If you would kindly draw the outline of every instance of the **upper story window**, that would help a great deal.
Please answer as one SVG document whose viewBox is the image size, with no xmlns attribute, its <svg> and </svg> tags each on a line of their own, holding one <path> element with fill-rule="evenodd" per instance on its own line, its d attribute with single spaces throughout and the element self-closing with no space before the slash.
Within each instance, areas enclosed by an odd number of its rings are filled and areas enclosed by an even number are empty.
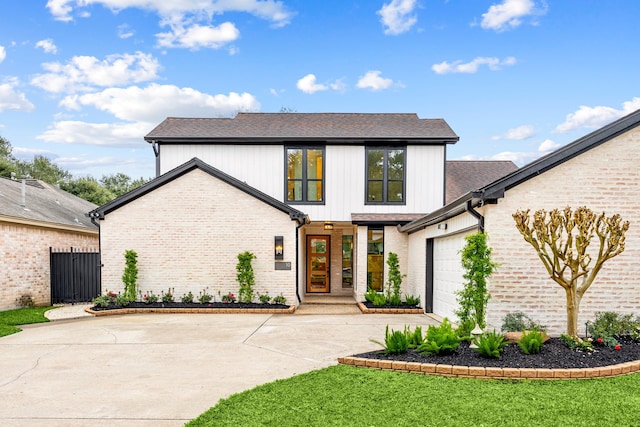
<svg viewBox="0 0 640 427">
<path fill-rule="evenodd" d="M 290 203 L 324 203 L 324 148 L 320 147 L 297 148 L 289 147 L 286 150 L 287 173 L 286 192 L 286 201 Z"/>
<path fill-rule="evenodd" d="M 405 167 L 406 147 L 366 147 L 366 159 L 367 163 L 366 168 L 367 173 L 366 188 L 366 204 L 405 204 Z"/>
</svg>

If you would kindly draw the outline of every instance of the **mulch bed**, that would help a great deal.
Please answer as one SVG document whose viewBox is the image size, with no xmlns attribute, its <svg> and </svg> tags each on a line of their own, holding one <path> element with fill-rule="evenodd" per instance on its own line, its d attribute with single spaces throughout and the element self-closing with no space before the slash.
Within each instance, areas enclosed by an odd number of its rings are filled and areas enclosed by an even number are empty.
<svg viewBox="0 0 640 427">
<path fill-rule="evenodd" d="M 117 309 L 137 308 L 160 309 L 176 309 L 180 308 L 191 309 L 277 309 L 288 310 L 291 306 L 282 304 L 241 303 L 231 303 L 213 302 L 204 304 L 198 303 L 185 303 L 179 302 L 167 303 L 159 302 L 153 303 L 133 302 L 125 307 L 119 307 L 112 303 L 107 307 L 101 307 L 95 306 L 91 307 L 91 311 L 105 311 Z"/>
<path fill-rule="evenodd" d="M 595 351 L 591 353 L 571 350 L 558 338 L 551 338 L 543 345 L 541 353 L 532 355 L 527 355 L 523 353 L 517 344 L 509 344 L 504 350 L 501 359 L 490 359 L 481 356 L 470 348 L 468 342 L 461 342 L 459 347 L 454 354 L 437 356 L 423 355 L 413 350 L 408 350 L 406 354 L 392 355 L 385 355 L 383 351 L 376 351 L 354 355 L 354 357 L 412 362 L 467 366 L 518 368 L 540 368 L 555 369 L 590 368 L 613 365 L 632 361 L 640 360 L 640 343 L 632 341 L 620 341 L 622 348 L 618 351 L 605 346 L 595 346 Z"/>
<path fill-rule="evenodd" d="M 389 305 L 377 306 L 375 305 L 371 302 L 365 301 L 361 301 L 361 303 L 369 309 L 420 309 L 422 308 L 416 305 L 408 305 L 405 303 L 400 304 L 402 305 Z"/>
</svg>

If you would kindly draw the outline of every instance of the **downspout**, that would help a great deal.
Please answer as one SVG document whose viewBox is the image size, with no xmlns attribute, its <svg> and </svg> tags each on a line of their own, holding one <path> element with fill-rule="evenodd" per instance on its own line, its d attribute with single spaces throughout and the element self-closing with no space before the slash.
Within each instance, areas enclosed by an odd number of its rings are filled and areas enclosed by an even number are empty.
<svg viewBox="0 0 640 427">
<path fill-rule="evenodd" d="M 91 212 L 86 214 L 90 219 L 91 223 L 95 225 L 98 229 L 99 234 L 98 237 L 98 252 L 100 255 L 100 262 L 98 266 L 99 270 L 100 291 L 102 291 L 102 269 L 103 265 L 101 259 L 102 254 L 101 253 L 101 230 L 99 222 L 96 220 L 100 218 L 100 214 L 96 212 Z"/>
<path fill-rule="evenodd" d="M 480 234 L 485 232 L 484 217 L 484 216 L 477 212 L 472 206 L 472 201 L 468 199 L 465 206 L 465 210 L 473 216 L 478 220 L 478 226 Z"/>
<path fill-rule="evenodd" d="M 299 249 L 299 231 L 306 223 L 306 219 L 299 222 L 296 228 L 296 259 L 295 263 L 296 267 L 296 275 L 295 286 L 296 296 L 299 304 L 301 302 L 301 298 L 299 292 L 299 256 L 300 258 Z"/>
</svg>

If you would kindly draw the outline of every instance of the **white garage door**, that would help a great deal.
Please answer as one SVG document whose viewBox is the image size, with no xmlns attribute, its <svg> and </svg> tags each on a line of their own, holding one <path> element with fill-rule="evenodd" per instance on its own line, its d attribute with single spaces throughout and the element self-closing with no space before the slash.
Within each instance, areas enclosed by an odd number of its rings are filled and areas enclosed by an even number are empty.
<svg viewBox="0 0 640 427">
<path fill-rule="evenodd" d="M 459 252 L 465 245 L 465 236 L 475 233 L 471 230 L 470 232 L 458 234 L 452 236 L 440 238 L 434 240 L 433 270 L 433 312 L 439 316 L 446 317 L 453 321 L 457 319 L 454 313 L 458 308 L 455 292 L 463 288 L 463 276 L 464 272 L 461 265 L 461 260 Z"/>
</svg>

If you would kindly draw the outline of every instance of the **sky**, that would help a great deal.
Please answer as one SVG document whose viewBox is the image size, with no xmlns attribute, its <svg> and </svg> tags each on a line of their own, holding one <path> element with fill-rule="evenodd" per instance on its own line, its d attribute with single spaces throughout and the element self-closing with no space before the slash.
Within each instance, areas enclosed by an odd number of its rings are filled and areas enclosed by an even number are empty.
<svg viewBox="0 0 640 427">
<path fill-rule="evenodd" d="M 640 108 L 640 3 L 636 0 L 95 0 L 0 0 L 0 135 L 10 141 L 17 159 L 32 160 L 34 155 L 44 155 L 76 177 L 123 173 L 133 178 L 155 176 L 153 149 L 142 138 L 166 117 L 232 117 L 238 112 L 293 112 L 415 113 L 421 118 L 444 118 L 461 139 L 447 150 L 449 160 L 513 160 L 519 167 Z"/>
</svg>

